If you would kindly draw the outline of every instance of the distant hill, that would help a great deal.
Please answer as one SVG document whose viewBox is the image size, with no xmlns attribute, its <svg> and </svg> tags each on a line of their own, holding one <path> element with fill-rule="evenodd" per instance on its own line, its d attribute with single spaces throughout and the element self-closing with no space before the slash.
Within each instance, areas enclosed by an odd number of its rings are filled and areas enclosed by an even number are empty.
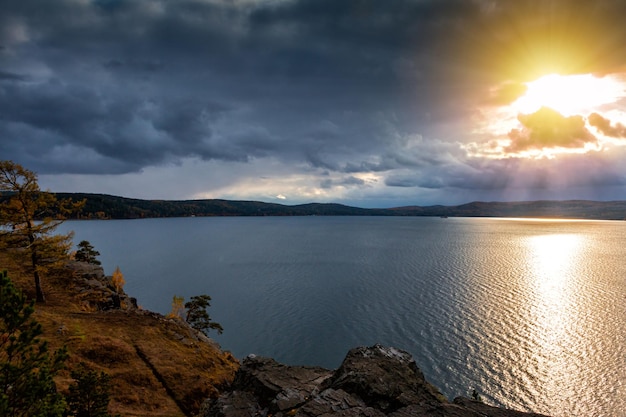
<svg viewBox="0 0 626 417">
<path fill-rule="evenodd" d="M 541 201 L 511 202 L 476 202 L 455 206 L 438 206 L 424 207 L 414 206 L 389 209 L 399 215 L 419 215 L 461 217 L 517 217 L 550 218 L 592 219 L 603 220 L 626 220 L 626 201 L 612 201 L 604 202 L 600 201 L 574 200 L 556 201 L 545 200 Z"/>
<path fill-rule="evenodd" d="M 376 210 L 351 207 L 339 204 L 307 204 L 290 206 L 285 205 L 252 201 L 236 201 L 216 199 L 196 200 L 140 200 L 101 194 L 69 193 L 56 193 L 57 199 L 71 198 L 75 201 L 86 200 L 86 204 L 80 214 L 80 218 L 127 219 L 170 217 L 211 216 L 289 216 L 328 215 L 395 215 L 385 210 Z"/>
<path fill-rule="evenodd" d="M 312 215 L 327 216 L 425 216 L 452 217 L 521 217 L 626 220 L 626 201 L 591 201 L 585 200 L 505 202 L 476 202 L 455 206 L 436 205 L 432 206 L 411 206 L 382 209 L 368 209 L 336 204 L 327 204 L 313 203 L 298 205 L 287 205 L 254 201 L 239 201 L 215 199 L 195 200 L 141 200 L 101 194 L 75 193 L 57 193 L 57 198 L 71 198 L 76 201 L 86 199 L 86 205 L 80 214 L 80 218 L 89 219 L 124 219 L 203 216 L 308 216 Z"/>
</svg>

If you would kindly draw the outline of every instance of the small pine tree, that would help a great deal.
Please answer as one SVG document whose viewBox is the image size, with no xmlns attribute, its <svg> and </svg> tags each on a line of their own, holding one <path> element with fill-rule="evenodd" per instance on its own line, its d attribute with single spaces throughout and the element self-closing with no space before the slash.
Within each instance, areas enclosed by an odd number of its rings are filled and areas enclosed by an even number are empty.
<svg viewBox="0 0 626 417">
<path fill-rule="evenodd" d="M 68 410 L 68 415 L 78 417 L 110 417 L 108 410 L 108 406 L 110 399 L 110 378 L 106 373 L 87 370 L 82 362 L 79 367 L 71 372 L 71 377 L 76 381 L 69 386 L 69 392 L 67 396 Z"/>
<path fill-rule="evenodd" d="M 182 320 L 185 316 L 184 297 L 174 295 L 172 301 L 172 307 L 171 311 L 167 315 L 168 318 L 176 318 Z"/>
<path fill-rule="evenodd" d="M 189 302 L 185 303 L 184 307 L 187 309 L 187 312 L 185 320 L 194 328 L 201 331 L 207 335 L 210 329 L 216 330 L 219 334 L 223 334 L 223 328 L 219 323 L 211 321 L 211 319 L 206 309 L 210 306 L 211 297 L 207 295 L 200 295 L 198 296 L 192 296 Z"/>
<path fill-rule="evenodd" d="M 78 249 L 75 255 L 75 260 L 78 261 L 85 262 L 96 265 L 101 265 L 101 262 L 95 258 L 101 254 L 93 248 L 93 246 L 87 240 L 83 240 L 77 245 Z"/>
<path fill-rule="evenodd" d="M 121 272 L 119 266 L 117 266 L 112 276 L 112 282 L 115 287 L 116 291 L 119 293 L 123 288 L 125 284 L 125 280 L 122 273 Z"/>
<path fill-rule="evenodd" d="M 42 326 L 31 317 L 34 312 L 34 302 L 27 303 L 24 295 L 12 283 L 4 271 L 0 276 L 0 416 L 25 417 L 36 416 L 61 417 L 66 406 L 63 396 L 58 393 L 53 378 L 62 367 L 68 355 L 64 347 L 50 356 L 47 343 L 38 338 L 42 333 Z"/>
</svg>

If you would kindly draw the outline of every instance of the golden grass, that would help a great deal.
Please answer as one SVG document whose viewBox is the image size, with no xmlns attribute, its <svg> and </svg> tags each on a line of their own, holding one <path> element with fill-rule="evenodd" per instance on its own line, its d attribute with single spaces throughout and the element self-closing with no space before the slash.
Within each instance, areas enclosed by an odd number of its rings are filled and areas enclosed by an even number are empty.
<svg viewBox="0 0 626 417">
<path fill-rule="evenodd" d="M 192 329 L 178 320 L 165 318 L 150 312 L 113 310 L 105 312 L 82 312 L 76 289 L 75 278 L 69 271 L 59 270 L 44 278 L 44 289 L 47 299 L 46 304 L 37 305 L 35 316 L 44 328 L 43 338 L 48 340 L 52 351 L 66 345 L 70 355 L 66 368 L 57 379 L 58 388 L 65 391 L 71 381 L 70 370 L 81 362 L 91 369 L 107 372 L 111 376 L 112 390 L 109 411 L 126 417 L 161 416 L 165 417 L 190 415 L 197 412 L 204 399 L 218 395 L 219 390 L 231 383 L 239 363 L 228 353 L 223 352 L 212 344 L 197 340 Z M 9 269 L 9 277 L 31 298 L 34 294 L 32 279 L 16 268 L 16 273 Z M 0 265 L 5 265 L 3 257 L 0 253 Z"/>
</svg>

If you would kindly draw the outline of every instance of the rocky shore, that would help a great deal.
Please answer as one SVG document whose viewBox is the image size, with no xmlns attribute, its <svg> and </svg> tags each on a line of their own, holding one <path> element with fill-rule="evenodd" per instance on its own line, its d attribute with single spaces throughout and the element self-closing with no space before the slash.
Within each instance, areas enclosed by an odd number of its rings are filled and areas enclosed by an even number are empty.
<svg viewBox="0 0 626 417">
<path fill-rule="evenodd" d="M 409 353 L 395 348 L 377 345 L 370 347 L 361 347 L 350 350 L 339 368 L 333 371 L 318 367 L 290 366 L 281 364 L 272 359 L 250 355 L 244 359 L 230 388 L 216 399 L 205 402 L 200 417 L 248 417 L 252 416 L 271 417 L 313 417 L 330 416 L 353 417 L 359 416 L 374 417 L 409 417 L 430 416 L 453 417 L 538 417 L 542 415 L 493 407 L 476 400 L 459 397 L 450 402 L 432 385 L 428 382 Z"/>
</svg>

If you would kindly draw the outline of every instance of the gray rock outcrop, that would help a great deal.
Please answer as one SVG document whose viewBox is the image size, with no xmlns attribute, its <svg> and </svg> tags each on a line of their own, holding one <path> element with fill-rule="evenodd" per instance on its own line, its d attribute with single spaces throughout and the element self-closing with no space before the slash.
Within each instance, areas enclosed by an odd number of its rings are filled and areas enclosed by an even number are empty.
<svg viewBox="0 0 626 417">
<path fill-rule="evenodd" d="M 370 347 L 361 347 L 350 350 L 339 368 L 333 371 L 317 367 L 289 366 L 281 364 L 272 359 L 251 355 L 244 359 L 230 389 L 215 400 L 207 401 L 200 416 L 207 417 L 289 417 L 293 416 L 308 417 L 333 416 L 350 417 L 354 416 L 379 417 L 387 416 L 396 417 L 440 416 L 445 417 L 539 417 L 541 415 L 497 408 L 465 398 L 457 398 L 451 403 L 432 385 L 427 381 L 409 353 L 395 348 L 377 345 Z"/>
<path fill-rule="evenodd" d="M 104 270 L 102 266 L 80 261 L 72 261 L 67 264 L 68 269 L 74 272 L 74 288 L 77 292 L 82 308 L 88 311 L 103 311 L 115 309 L 130 310 L 137 309 L 137 300 L 127 295 L 122 288 L 118 288 L 113 284 L 112 277 L 105 275 Z"/>
</svg>

